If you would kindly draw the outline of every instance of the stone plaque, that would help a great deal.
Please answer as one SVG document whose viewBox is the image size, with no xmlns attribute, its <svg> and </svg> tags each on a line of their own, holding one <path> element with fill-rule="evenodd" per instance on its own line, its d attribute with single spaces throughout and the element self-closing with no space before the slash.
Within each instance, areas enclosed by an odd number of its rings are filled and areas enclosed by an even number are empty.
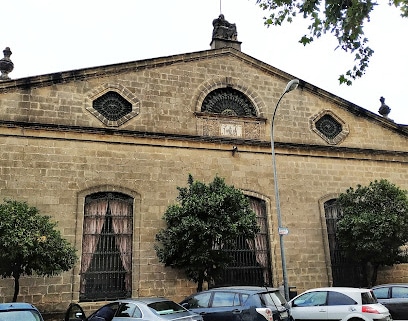
<svg viewBox="0 0 408 321">
<path fill-rule="evenodd" d="M 220 129 L 221 133 L 221 136 L 227 136 L 238 137 L 242 137 L 242 125 L 234 124 L 229 124 L 221 123 Z"/>
</svg>

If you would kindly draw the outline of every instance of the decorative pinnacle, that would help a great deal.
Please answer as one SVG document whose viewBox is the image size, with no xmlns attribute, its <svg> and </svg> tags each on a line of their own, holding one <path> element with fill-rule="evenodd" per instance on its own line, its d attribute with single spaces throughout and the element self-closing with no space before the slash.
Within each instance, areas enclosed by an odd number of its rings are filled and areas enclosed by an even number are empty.
<svg viewBox="0 0 408 321">
<path fill-rule="evenodd" d="M 380 99 L 381 105 L 378 111 L 380 115 L 381 115 L 386 118 L 388 118 L 388 116 L 391 110 L 390 107 L 385 104 L 385 98 L 381 96 Z"/>
<path fill-rule="evenodd" d="M 0 73 L 1 71 L 0 80 L 6 80 L 10 79 L 8 76 L 9 73 L 14 69 L 14 65 L 10 58 L 10 57 L 12 53 L 9 47 L 7 47 L 3 50 L 4 58 L 0 59 Z"/>
</svg>

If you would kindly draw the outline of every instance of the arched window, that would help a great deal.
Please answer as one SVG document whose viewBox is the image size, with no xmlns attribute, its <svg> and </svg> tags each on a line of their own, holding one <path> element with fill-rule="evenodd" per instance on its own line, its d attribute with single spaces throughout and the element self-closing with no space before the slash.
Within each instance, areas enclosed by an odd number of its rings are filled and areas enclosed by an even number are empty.
<svg viewBox="0 0 408 321">
<path fill-rule="evenodd" d="M 332 274 L 333 286 L 354 286 L 359 283 L 359 277 L 360 267 L 353 264 L 348 260 L 345 257 L 338 245 L 336 231 L 336 225 L 338 220 L 341 216 L 341 211 L 336 203 L 336 199 L 332 199 L 325 202 L 324 205 L 326 224 L 330 254 Z"/>
<path fill-rule="evenodd" d="M 228 88 L 220 88 L 213 91 L 208 94 L 204 100 L 202 104 L 201 111 L 204 112 L 219 114 L 227 116 L 252 117 L 256 117 L 257 115 L 256 109 L 248 97 L 241 92 L 232 88 L 226 87 Z"/>
<path fill-rule="evenodd" d="M 236 241 L 236 246 L 232 249 L 224 248 L 224 251 L 229 252 L 234 259 L 232 263 L 226 268 L 220 279 L 216 280 L 214 286 L 253 285 L 257 285 L 262 286 L 267 285 L 272 286 L 272 282 L 270 253 L 269 238 L 267 226 L 266 209 L 266 205 L 265 201 L 253 197 L 249 197 L 250 204 L 256 215 L 258 225 L 260 229 L 254 240 L 248 240 L 240 237 Z"/>
<path fill-rule="evenodd" d="M 80 291 L 80 301 L 104 300 L 131 297 L 132 263 L 132 247 L 133 215 L 133 198 L 120 193 L 107 193 L 103 192 L 90 195 L 85 198 L 82 251 Z"/>
</svg>

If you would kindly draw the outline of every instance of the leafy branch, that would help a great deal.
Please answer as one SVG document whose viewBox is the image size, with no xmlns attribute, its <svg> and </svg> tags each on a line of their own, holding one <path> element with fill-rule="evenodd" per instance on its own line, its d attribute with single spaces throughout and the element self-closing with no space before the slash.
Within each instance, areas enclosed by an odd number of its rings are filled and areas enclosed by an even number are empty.
<svg viewBox="0 0 408 321">
<path fill-rule="evenodd" d="M 301 16 L 305 19 L 309 19 L 308 34 L 303 35 L 299 41 L 305 46 L 324 34 L 329 33 L 333 34 L 337 38 L 338 45 L 335 49 L 340 48 L 346 52 L 354 54 L 355 65 L 339 77 L 340 84 L 352 85 L 353 80 L 361 77 L 365 74 L 374 51 L 369 45 L 369 39 L 364 36 L 364 31 L 363 27 L 370 21 L 370 15 L 377 3 L 371 0 L 328 0 L 324 1 L 318 0 L 257 0 L 257 4 L 264 10 L 268 10 L 271 12 L 269 17 L 265 17 L 265 25 L 270 26 L 280 26 L 285 22 L 292 23 L 297 16 Z M 394 6 L 401 11 L 401 17 L 408 17 L 408 0 L 389 0 L 389 5 Z"/>
</svg>

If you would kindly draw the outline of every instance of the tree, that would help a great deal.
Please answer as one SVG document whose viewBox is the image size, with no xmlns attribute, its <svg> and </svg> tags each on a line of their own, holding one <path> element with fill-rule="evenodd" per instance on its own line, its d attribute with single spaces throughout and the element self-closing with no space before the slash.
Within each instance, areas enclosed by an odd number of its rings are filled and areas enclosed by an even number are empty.
<svg viewBox="0 0 408 321">
<path fill-rule="evenodd" d="M 371 287 L 376 281 L 378 268 L 382 265 L 392 265 L 400 261 L 400 247 L 408 243 L 408 202 L 407 191 L 402 190 L 386 180 L 381 180 L 372 182 L 367 186 L 358 185 L 356 189 L 350 188 L 338 198 L 337 203 L 342 213 L 337 223 L 337 234 L 339 246 L 349 260 L 361 266 L 364 278 L 365 286 Z"/>
<path fill-rule="evenodd" d="M 163 218 L 166 222 L 167 228 L 160 230 L 156 236 L 156 240 L 161 243 L 155 247 L 159 261 L 170 267 L 183 270 L 188 278 L 197 283 L 197 291 L 202 291 L 203 282 L 214 280 L 225 267 L 232 261 L 232 257 L 222 249 L 227 246 L 233 248 L 238 237 L 244 237 L 248 239 L 253 239 L 259 230 L 254 212 L 250 207 L 248 198 L 239 190 L 225 184 L 224 179 L 217 176 L 209 185 L 195 180 L 189 175 L 187 188 L 177 187 L 179 194 L 178 198 L 179 203 L 171 205 L 167 208 Z"/>
<path fill-rule="evenodd" d="M 269 25 L 280 26 L 285 21 L 291 23 L 299 15 L 311 21 L 308 27 L 309 34 L 302 36 L 299 42 L 306 45 L 328 32 L 332 33 L 337 39 L 339 47 L 344 51 L 354 53 L 355 65 L 344 74 L 339 77 L 340 84 L 345 83 L 350 86 L 353 80 L 362 77 L 368 67 L 370 59 L 374 52 L 368 45 L 369 39 L 364 36 L 364 25 L 370 21 L 370 14 L 374 9 L 377 4 L 375 0 L 328 0 L 324 1 L 318 0 L 257 0 L 257 4 L 264 10 L 269 10 L 272 12 L 269 17 L 265 18 L 265 23 L 268 27 Z M 408 17 L 408 0 L 389 0 L 389 6 L 393 5 L 400 10 L 402 17 Z"/>
<path fill-rule="evenodd" d="M 72 268 L 77 258 L 75 250 L 66 240 L 62 238 L 60 232 L 55 229 L 57 223 L 51 221 L 50 217 L 40 215 L 38 209 L 34 207 L 30 207 L 27 203 L 13 200 L 5 200 L 3 204 L 0 204 L 0 274 L 4 277 L 14 277 L 14 288 L 13 303 L 18 299 L 20 276 L 37 274 L 43 276 L 52 276 L 68 270 Z"/>
</svg>

